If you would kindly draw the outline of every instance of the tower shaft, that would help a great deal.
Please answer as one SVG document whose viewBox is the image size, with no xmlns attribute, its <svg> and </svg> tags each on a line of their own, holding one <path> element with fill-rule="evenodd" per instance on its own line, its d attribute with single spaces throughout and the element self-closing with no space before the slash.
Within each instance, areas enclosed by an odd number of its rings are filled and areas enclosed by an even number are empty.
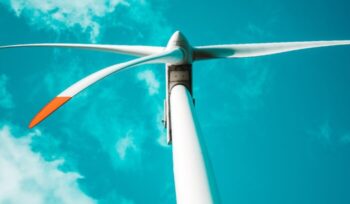
<svg viewBox="0 0 350 204">
<path fill-rule="evenodd" d="M 172 140 L 174 173 L 176 194 L 176 199 L 178 204 L 208 204 L 219 203 L 217 193 L 214 177 L 211 171 L 210 163 L 203 140 L 198 123 L 196 119 L 192 97 L 188 89 L 183 85 L 177 85 L 171 89 L 170 97 L 171 111 Z"/>
</svg>

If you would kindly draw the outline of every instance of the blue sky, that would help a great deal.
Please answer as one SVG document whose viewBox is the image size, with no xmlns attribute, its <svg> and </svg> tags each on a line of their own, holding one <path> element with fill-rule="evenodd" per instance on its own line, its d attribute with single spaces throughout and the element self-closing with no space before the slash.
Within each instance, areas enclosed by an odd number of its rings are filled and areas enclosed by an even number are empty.
<svg viewBox="0 0 350 204">
<path fill-rule="evenodd" d="M 165 145 L 165 132 L 160 122 L 163 114 L 164 84 L 164 67 L 160 65 L 146 65 L 111 76 L 84 91 L 33 130 L 27 129 L 29 121 L 46 103 L 71 84 L 90 73 L 109 65 L 131 59 L 124 56 L 108 53 L 63 49 L 35 48 L 0 51 L 0 203 L 117 203 L 126 204 L 149 203 L 175 203 L 171 148 Z M 270 203 L 296 203 L 343 204 L 350 203 L 350 167 L 349 163 L 350 147 L 350 47 L 335 47 L 295 52 L 258 58 L 199 62 L 194 64 L 194 96 L 196 100 L 196 109 L 216 177 L 222 203 Z M 0 0 L 0 44 L 9 44 L 39 42 L 59 42 L 166 45 L 168 39 L 175 30 L 181 30 L 193 45 L 314 40 L 350 39 L 349 15 L 350 5 L 346 0 L 336 1 L 237 1 L 224 0 L 214 1 L 165 1 L 159 0 L 129 1 L 83 0 L 76 3 L 66 0 L 58 2 L 30 0 Z"/>
</svg>

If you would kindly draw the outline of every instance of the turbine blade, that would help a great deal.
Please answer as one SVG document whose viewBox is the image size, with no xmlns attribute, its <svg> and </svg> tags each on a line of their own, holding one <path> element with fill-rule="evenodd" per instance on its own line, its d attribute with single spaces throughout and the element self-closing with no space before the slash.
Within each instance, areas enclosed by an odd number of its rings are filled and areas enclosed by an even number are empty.
<svg viewBox="0 0 350 204">
<path fill-rule="evenodd" d="M 112 52 L 130 55 L 137 56 L 144 56 L 156 54 L 161 52 L 165 49 L 163 47 L 151 46 L 139 46 L 117 45 L 112 45 L 90 44 L 80 44 L 58 43 L 44 43 L 42 44 L 24 44 L 14 45 L 0 46 L 0 49 L 14 48 L 35 47 L 50 47 L 71 48 L 85 49 L 92 50 L 101 51 Z"/>
<path fill-rule="evenodd" d="M 35 126 L 47 117 L 64 104 L 74 96 L 86 88 L 98 81 L 116 72 L 132 67 L 148 63 L 176 63 L 182 61 L 184 57 L 184 55 L 180 48 L 175 48 L 175 49 L 168 51 L 163 52 L 159 54 L 138 58 L 133 60 L 111 66 L 100 70 L 96 72 L 91 74 L 77 82 L 72 85 L 68 88 L 62 92 L 44 107 L 32 120 L 29 125 L 29 129 Z"/>
<path fill-rule="evenodd" d="M 320 41 L 298 42 L 291 42 L 269 43 L 245 44 L 237 44 L 221 45 L 203 46 L 195 47 L 194 52 L 194 60 L 199 60 L 221 58 L 240 58 L 262 56 L 275 54 L 292 51 L 313 48 L 325 47 L 329 46 L 350 45 L 350 40 L 343 40 L 341 41 Z"/>
</svg>

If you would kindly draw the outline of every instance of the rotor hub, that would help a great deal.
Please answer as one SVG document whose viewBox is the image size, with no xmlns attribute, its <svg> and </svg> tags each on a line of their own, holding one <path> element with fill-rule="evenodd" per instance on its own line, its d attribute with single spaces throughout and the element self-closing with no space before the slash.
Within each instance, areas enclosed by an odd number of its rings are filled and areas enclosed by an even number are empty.
<svg viewBox="0 0 350 204">
<path fill-rule="evenodd" d="M 171 37 L 168 42 L 166 49 L 181 48 L 182 52 L 183 50 L 184 57 L 183 55 L 183 60 L 178 63 L 176 63 L 176 65 L 183 64 L 191 64 L 192 62 L 192 47 L 188 42 L 188 41 L 184 35 L 179 31 L 176 31 Z"/>
</svg>

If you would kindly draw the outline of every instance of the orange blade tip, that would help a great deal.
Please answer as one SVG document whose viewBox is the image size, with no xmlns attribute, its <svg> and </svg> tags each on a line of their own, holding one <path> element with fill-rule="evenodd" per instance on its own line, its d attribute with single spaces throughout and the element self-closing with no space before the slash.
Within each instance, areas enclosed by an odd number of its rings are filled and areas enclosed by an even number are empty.
<svg viewBox="0 0 350 204">
<path fill-rule="evenodd" d="M 51 101 L 43 108 L 40 111 L 32 120 L 29 125 L 29 128 L 33 128 L 35 126 L 51 114 L 65 103 L 70 99 L 72 98 L 70 97 L 56 97 Z"/>
</svg>

